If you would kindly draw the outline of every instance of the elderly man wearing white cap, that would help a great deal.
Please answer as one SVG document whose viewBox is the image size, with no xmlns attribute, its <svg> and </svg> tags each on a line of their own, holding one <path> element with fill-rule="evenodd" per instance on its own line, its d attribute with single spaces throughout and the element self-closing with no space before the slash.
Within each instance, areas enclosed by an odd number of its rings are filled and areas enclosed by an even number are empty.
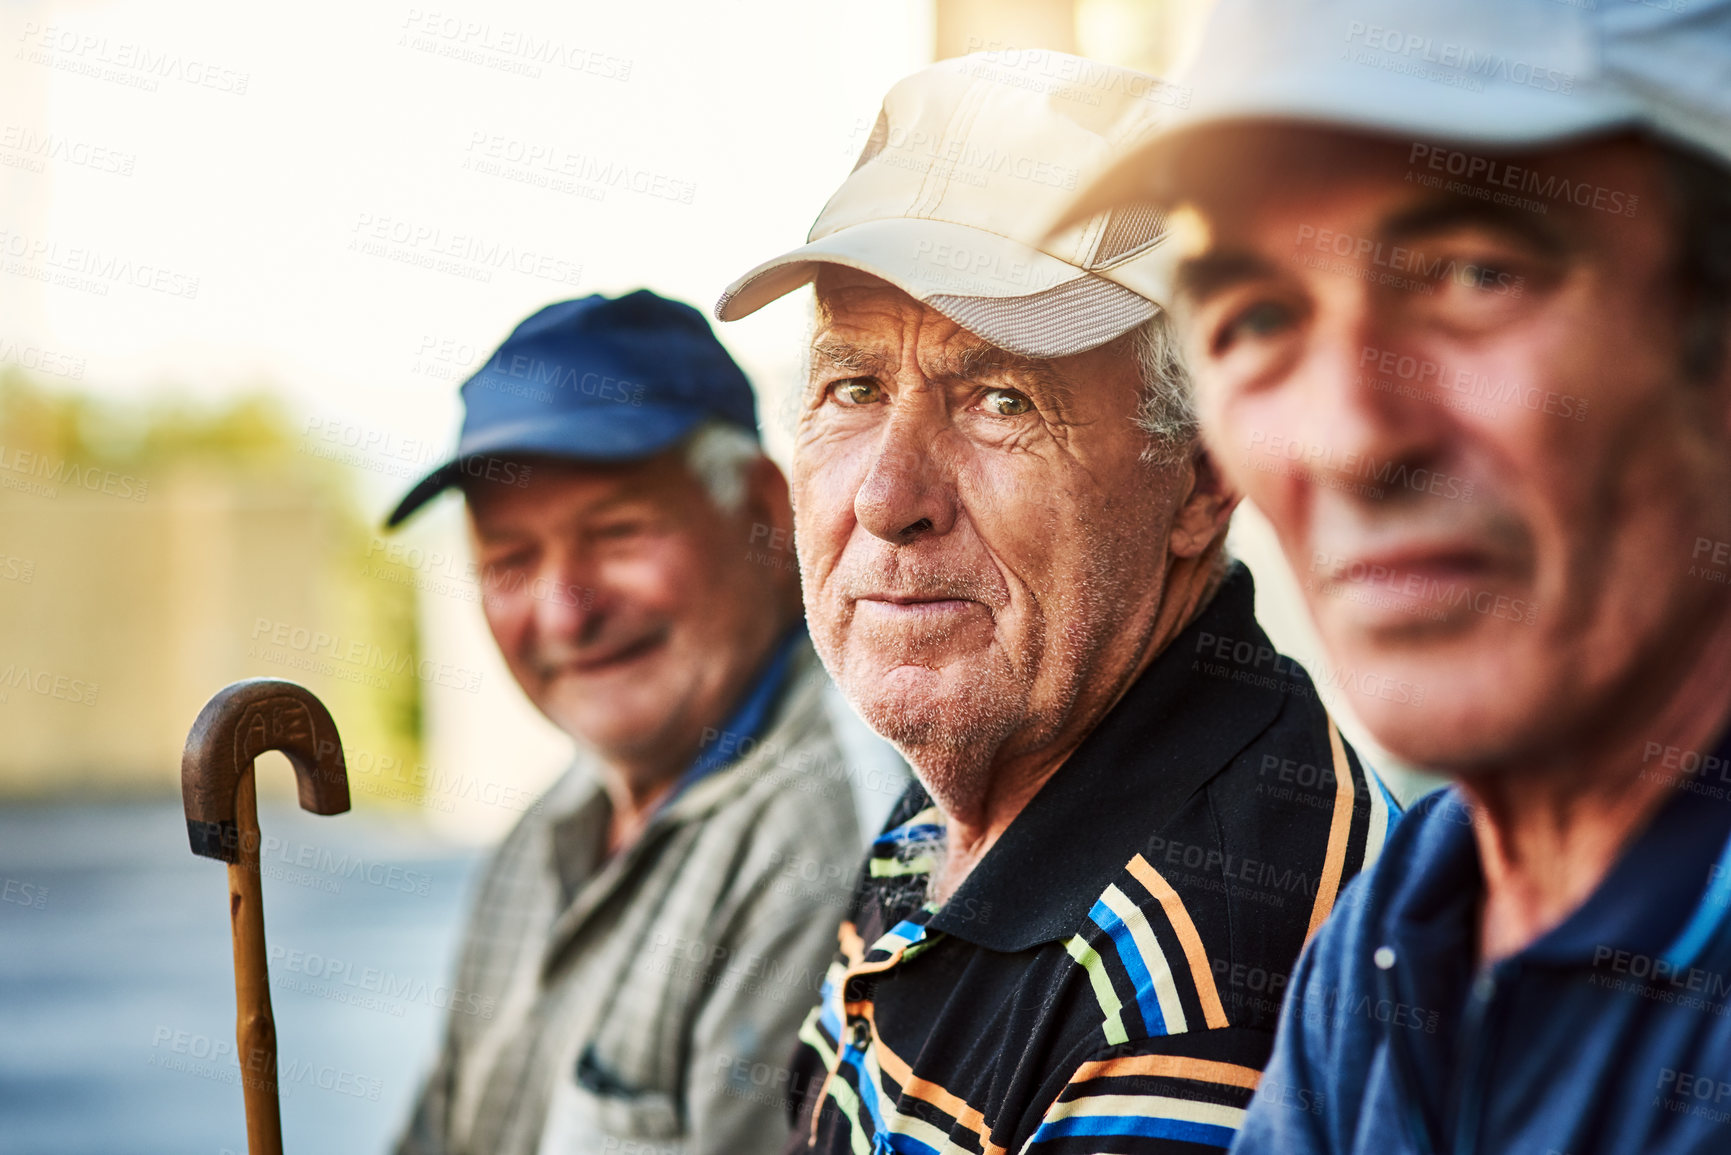
<svg viewBox="0 0 1731 1155">
<path fill-rule="evenodd" d="M 1429 689 L 1421 712 L 1362 698 L 1362 719 L 1390 751 L 1453 777 L 1455 785 L 1419 803 L 1307 952 L 1288 995 L 1279 1044 L 1235 1150 L 1283 1155 L 1323 1152 L 1731 1152 L 1731 305 L 1731 5 L 1721 0 L 1565 5 L 1539 0 L 1407 0 L 1370 6 L 1341 0 L 1223 0 L 1189 72 L 1191 107 L 1115 169 L 1075 212 L 1133 204 L 1172 211 L 1173 304 L 1191 355 L 1207 442 L 1224 469 L 1272 519 L 1335 660 L 1384 666 Z M 1407 488 L 1375 501 L 1350 482 L 1366 461 L 1403 475 L 1454 478 L 1454 486 Z"/>
<path fill-rule="evenodd" d="M 1222 543 L 1236 498 L 1196 442 L 1185 382 L 1152 295 L 1156 216 L 1108 213 L 1046 243 L 1040 234 L 1079 181 L 1171 101 L 1171 90 L 1141 74 L 1052 53 L 997 53 L 942 62 L 895 85 L 855 168 L 818 218 L 807 245 L 756 268 L 727 290 L 716 311 L 729 320 L 815 279 L 817 318 L 792 467 L 797 544 L 813 643 L 845 694 L 918 775 L 874 845 L 791 1071 L 799 1151 L 1145 1151 L 1222 1149 L 1230 1140 L 1268 1052 L 1284 976 L 1346 879 L 1377 854 L 1392 813 L 1390 798 L 1340 739 L 1303 671 L 1276 652 L 1256 623 L 1250 574 L 1225 559 Z"/>
</svg>

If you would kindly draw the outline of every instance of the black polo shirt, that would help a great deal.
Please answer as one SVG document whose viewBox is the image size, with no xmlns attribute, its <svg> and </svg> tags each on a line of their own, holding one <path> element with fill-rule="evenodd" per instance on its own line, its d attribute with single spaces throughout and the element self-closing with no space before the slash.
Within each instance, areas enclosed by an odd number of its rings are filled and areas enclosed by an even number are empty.
<svg viewBox="0 0 1731 1155">
<path fill-rule="evenodd" d="M 796 1149 L 840 1153 L 1198 1151 L 1228 1146 L 1269 1053 L 1286 979 L 1305 940 L 1327 914 L 1342 883 L 1375 857 L 1398 809 L 1339 737 L 1302 669 L 1277 654 L 1255 621 L 1251 575 L 1236 564 L 1207 608 L 1158 658 L 1037 794 L 942 907 L 926 902 L 927 881 L 944 818 L 916 782 L 897 804 L 856 888 L 818 1007 L 807 1017 L 794 1063 Z"/>
</svg>

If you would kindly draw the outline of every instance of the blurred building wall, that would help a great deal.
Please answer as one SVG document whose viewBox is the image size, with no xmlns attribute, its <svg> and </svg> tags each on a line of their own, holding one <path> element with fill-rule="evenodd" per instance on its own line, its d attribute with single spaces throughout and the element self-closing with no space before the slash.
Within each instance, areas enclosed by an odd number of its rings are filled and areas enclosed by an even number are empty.
<svg viewBox="0 0 1731 1155">
<path fill-rule="evenodd" d="M 1160 75 L 1169 73 L 1198 32 L 1212 0 L 939 0 L 935 0 L 935 60 L 981 51 L 1057 50 Z"/>
<path fill-rule="evenodd" d="M 935 7 L 935 59 L 944 59 L 974 52 L 1021 48 L 1042 48 L 1068 52 L 1076 52 L 1075 3 L 1071 0 L 1042 0 L 1006 3 L 1001 0 L 937 0 Z"/>
<path fill-rule="evenodd" d="M 240 492 L 214 478 L 175 478 L 139 500 L 46 487 L 47 493 L 0 493 L 0 521 L 12 579 L 0 595 L 0 781 L 8 791 L 38 793 L 98 783 L 167 787 L 174 781 L 185 733 L 205 697 L 246 670 L 245 649 L 254 614 L 301 622 L 320 620 L 317 585 L 304 580 L 303 568 L 317 569 L 330 552 L 321 512 L 304 500 Z"/>
<path fill-rule="evenodd" d="M 0 381 L 0 795 L 177 791 L 181 749 L 198 709 L 221 686 L 244 677 L 282 677 L 305 683 L 329 705 L 345 739 L 359 792 L 383 795 L 375 765 L 416 762 L 419 691 L 442 672 L 425 664 L 414 637 L 412 593 L 390 569 L 369 559 L 338 473 L 288 448 L 285 429 L 261 439 L 255 421 L 130 414 L 146 443 L 127 453 L 104 454 L 86 437 L 106 408 L 99 401 L 32 391 L 16 374 Z M 260 781 L 266 793 L 286 793 L 290 775 L 273 771 Z M 173 444 L 151 447 L 153 431 Z M 183 440 L 195 426 L 201 445 Z"/>
</svg>

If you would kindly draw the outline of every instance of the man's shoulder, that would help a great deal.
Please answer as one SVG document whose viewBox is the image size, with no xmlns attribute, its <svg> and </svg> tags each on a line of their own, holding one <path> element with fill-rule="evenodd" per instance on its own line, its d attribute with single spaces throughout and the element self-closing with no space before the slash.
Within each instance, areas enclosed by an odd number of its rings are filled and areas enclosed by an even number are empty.
<svg viewBox="0 0 1731 1155">
<path fill-rule="evenodd" d="M 852 807 L 857 769 L 847 755 L 836 723 L 826 705 L 827 675 L 807 642 L 802 642 L 767 726 L 760 736 L 739 739 L 727 752 L 733 759 L 715 776 L 726 781 L 722 806 L 770 807 L 781 811 L 810 812 Z"/>
<path fill-rule="evenodd" d="M 1283 1004 L 1295 1001 L 1324 1015 L 1341 999 L 1374 982 L 1371 973 L 1383 894 L 1399 884 L 1398 863 L 1407 856 L 1391 833 L 1387 853 L 1357 874 L 1342 868 L 1334 877 L 1337 893 L 1326 892 L 1331 859 L 1338 865 L 1343 839 L 1335 822 L 1335 853 L 1309 848 L 1302 859 L 1285 859 L 1272 850 L 1251 852 L 1216 828 L 1221 816 L 1200 804 L 1189 822 L 1176 823 L 1135 856 L 1101 895 L 1079 932 L 1064 946 L 1076 966 L 1071 978 L 1095 993 L 1083 1015 L 1093 1030 L 1084 1038 L 1116 1055 L 1171 1053 L 1259 1069 L 1266 1058 Z M 1426 807 L 1430 821 L 1446 821 L 1453 812 L 1436 799 Z"/>
<path fill-rule="evenodd" d="M 477 888 L 477 901 L 471 916 L 476 919 L 491 918 L 493 913 L 519 904 L 529 893 L 556 887 L 556 873 L 551 848 L 557 828 L 567 829 L 567 837 L 582 836 L 595 841 L 605 836 L 605 798 L 594 766 L 581 751 L 527 806 L 498 842 L 486 852 L 472 883 Z"/>
<path fill-rule="evenodd" d="M 1223 860 L 1215 864 L 1241 881 L 1277 885 L 1281 879 L 1331 903 L 1345 882 L 1378 861 L 1403 812 L 1375 770 L 1347 740 L 1332 717 L 1314 697 L 1294 695 L 1286 699 L 1265 727 L 1250 737 L 1223 768 L 1209 780 L 1175 825 L 1178 830 L 1217 837 L 1224 855 L 1234 856 L 1231 870 Z M 1264 897 L 1255 891 L 1239 890 L 1240 896 L 1254 902 Z M 1157 837 L 1152 848 L 1163 849 Z"/>
<path fill-rule="evenodd" d="M 807 639 L 801 641 L 768 727 L 759 740 L 739 744 L 734 763 L 724 771 L 732 780 L 730 805 L 763 808 L 781 815 L 849 816 L 855 829 L 849 845 L 861 845 L 882 829 L 885 818 L 910 783 L 911 773 L 896 751 L 862 722 L 833 684 Z"/>
<path fill-rule="evenodd" d="M 1320 928 L 1308 948 L 1306 979 L 1313 997 L 1329 991 L 1348 992 L 1373 985 L 1378 947 L 1382 947 L 1388 918 L 1403 893 L 1421 879 L 1447 843 L 1458 837 L 1461 827 L 1471 825 L 1470 811 L 1455 787 L 1443 787 L 1415 800 L 1394 828 L 1379 859 L 1344 887 L 1328 920 Z"/>
<path fill-rule="evenodd" d="M 493 851 L 492 857 L 495 861 L 508 857 L 544 836 L 549 829 L 572 818 L 587 807 L 594 806 L 604 798 L 598 770 L 591 756 L 579 748 L 563 769 L 527 803 Z"/>
<path fill-rule="evenodd" d="M 852 871 L 863 849 L 857 813 L 857 792 L 870 785 L 866 771 L 849 751 L 826 704 L 827 677 L 806 642 L 802 644 L 781 697 L 761 738 L 741 743 L 733 761 L 691 792 L 711 795 L 708 802 L 693 798 L 703 812 L 697 820 L 749 839 L 759 851 L 815 858 L 827 872 L 839 861 Z M 779 862 L 799 870 L 801 862 L 788 856 Z"/>
<path fill-rule="evenodd" d="M 1359 759 L 1314 698 L 1290 701 L 1175 813 L 1167 816 L 1101 895 L 1083 925 L 1076 944 L 1089 949 L 1098 966 L 1122 970 L 1127 990 L 1151 986 L 1174 1006 L 1146 1000 L 1136 1016 L 1150 1035 L 1165 1034 L 1174 1018 L 1191 1031 L 1203 1025 L 1273 1031 L 1300 952 L 1360 874 L 1377 862 L 1401 811 L 1370 768 Z M 1124 1038 L 1136 1038 L 1135 1021 L 1126 1021 Z"/>
</svg>

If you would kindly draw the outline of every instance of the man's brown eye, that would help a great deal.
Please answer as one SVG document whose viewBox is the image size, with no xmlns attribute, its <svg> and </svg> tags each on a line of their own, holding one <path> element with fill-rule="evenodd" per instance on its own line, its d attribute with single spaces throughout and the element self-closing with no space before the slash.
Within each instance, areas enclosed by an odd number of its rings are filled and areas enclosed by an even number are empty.
<svg viewBox="0 0 1731 1155">
<path fill-rule="evenodd" d="M 1000 416 L 1014 416 L 1029 412 L 1033 407 L 1031 401 L 1024 395 L 1013 390 L 995 389 L 987 392 L 983 400 L 983 405 L 987 412 Z"/>
<path fill-rule="evenodd" d="M 526 550 L 484 558 L 482 562 L 482 574 L 484 582 L 491 584 L 503 583 L 513 575 L 522 573 L 528 569 L 532 560 Z"/>
<path fill-rule="evenodd" d="M 841 404 L 853 406 L 872 404 L 882 399 L 882 388 L 874 382 L 866 380 L 850 380 L 837 383 L 832 388 L 832 394 Z"/>
<path fill-rule="evenodd" d="M 1221 348 L 1240 337 L 1262 338 L 1274 335 L 1291 322 L 1292 311 L 1278 302 L 1261 301 L 1240 312 L 1223 330 L 1219 344 Z"/>
<path fill-rule="evenodd" d="M 624 540 L 640 535 L 644 529 L 643 523 L 635 520 L 623 520 L 596 525 L 591 531 L 591 536 L 597 540 L 610 541 Z"/>
</svg>

